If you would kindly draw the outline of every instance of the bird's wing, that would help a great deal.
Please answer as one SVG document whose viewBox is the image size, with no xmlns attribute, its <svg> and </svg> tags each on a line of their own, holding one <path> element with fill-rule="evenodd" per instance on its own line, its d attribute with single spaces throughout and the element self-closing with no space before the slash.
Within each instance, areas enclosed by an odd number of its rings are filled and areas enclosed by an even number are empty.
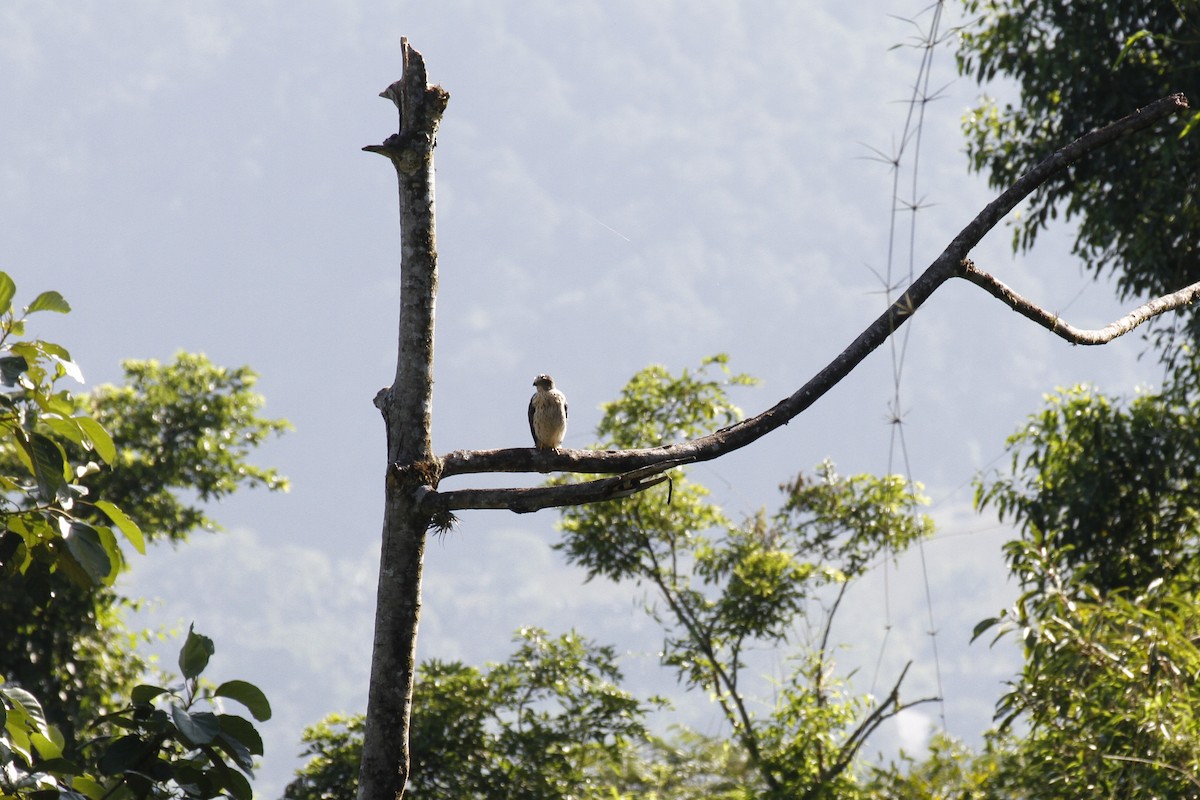
<svg viewBox="0 0 1200 800">
<path fill-rule="evenodd" d="M 530 400 L 527 413 L 529 424 L 531 434 L 536 446 L 537 442 L 537 435 L 534 426 L 535 406 L 535 402 L 537 395 L 535 394 Z"/>
</svg>

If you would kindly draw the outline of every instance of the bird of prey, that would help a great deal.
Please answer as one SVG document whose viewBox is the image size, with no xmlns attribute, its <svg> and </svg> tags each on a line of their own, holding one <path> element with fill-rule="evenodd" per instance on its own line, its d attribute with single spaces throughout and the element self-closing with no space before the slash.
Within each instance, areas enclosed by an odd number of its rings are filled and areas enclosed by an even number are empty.
<svg viewBox="0 0 1200 800">
<path fill-rule="evenodd" d="M 557 449 L 562 442 L 566 431 L 568 415 L 568 405 L 565 396 L 555 388 L 553 379 L 548 375 L 543 374 L 536 377 L 533 383 L 537 390 L 530 400 L 528 407 L 528 418 L 531 432 L 537 450 Z"/>
</svg>

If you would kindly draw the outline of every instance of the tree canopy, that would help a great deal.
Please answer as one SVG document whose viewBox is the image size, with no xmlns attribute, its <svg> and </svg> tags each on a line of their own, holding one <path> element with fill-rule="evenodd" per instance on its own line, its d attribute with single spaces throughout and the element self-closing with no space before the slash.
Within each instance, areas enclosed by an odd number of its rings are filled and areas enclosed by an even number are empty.
<svg viewBox="0 0 1200 800">
<path fill-rule="evenodd" d="M 0 797 L 62 796 L 98 800 L 111 797 L 252 797 L 248 780 L 263 744 L 251 721 L 215 707 L 218 698 L 242 703 L 257 721 L 270 718 L 270 706 L 260 689 L 243 681 L 227 681 L 214 688 L 200 680 L 216 647 L 210 639 L 190 629 L 179 654 L 180 683 L 153 679 L 134 646 L 140 637 L 126 629 L 122 613 L 127 603 L 111 586 L 128 564 L 126 546 L 144 554 L 147 540 L 183 541 L 195 527 L 216 527 L 198 504 L 248 486 L 287 487 L 274 471 L 247 464 L 248 452 L 287 424 L 257 415 L 263 400 L 251 391 L 255 376 L 249 369 L 225 370 L 201 356 L 180 355 L 172 365 L 126 361 L 127 385 L 76 395 L 64 379 L 82 382 L 82 373 L 64 346 L 28 336 L 29 316 L 44 311 L 67 313 L 71 307 L 58 292 L 43 292 L 19 312 L 13 304 L 16 286 L 7 274 L 0 276 L 0 578 Z"/>
<path fill-rule="evenodd" d="M 992 187 L 1005 187 L 1068 139 L 1172 93 L 1183 92 L 1195 103 L 1200 97 L 1200 6 L 1193 0 L 1103 0 L 1081 3 L 1070 0 L 963 0 L 970 19 L 960 33 L 958 56 L 961 70 L 985 85 L 1000 77 L 1016 81 L 1020 98 L 1003 104 L 985 96 L 964 120 L 972 168 L 986 174 Z M 1014 246 L 1030 248 L 1038 233 L 1060 214 L 1077 223 L 1074 251 L 1096 275 L 1112 271 L 1125 296 L 1165 294 L 1200 279 L 1200 115 L 1197 111 L 1166 124 L 1165 134 L 1101 150 L 1036 190 L 1015 227 Z"/>
</svg>

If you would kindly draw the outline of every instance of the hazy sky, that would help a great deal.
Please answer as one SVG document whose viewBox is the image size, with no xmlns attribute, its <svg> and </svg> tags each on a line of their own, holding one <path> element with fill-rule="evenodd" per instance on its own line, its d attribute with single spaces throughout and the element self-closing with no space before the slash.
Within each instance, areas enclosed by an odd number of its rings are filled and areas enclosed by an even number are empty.
<svg viewBox="0 0 1200 800">
<path fill-rule="evenodd" d="M 297 429 L 255 456 L 293 479 L 290 495 L 246 494 L 213 511 L 230 533 L 135 561 L 127 589 L 162 600 L 141 622 L 196 628 L 216 638 L 213 678 L 243 677 L 265 688 L 275 708 L 257 792 L 273 798 L 291 775 L 301 729 L 330 711 L 361 711 L 365 703 L 384 465 L 383 427 L 370 400 L 394 375 L 399 255 L 394 174 L 386 160 L 359 150 L 396 130 L 395 107 L 376 95 L 400 75 L 400 36 L 408 36 L 451 97 L 437 146 L 439 269 L 434 449 L 528 446 L 524 408 L 536 373 L 551 372 L 572 402 L 567 447 L 588 445 L 599 409 L 637 369 L 658 361 L 677 371 L 719 351 L 764 383 L 735 397 L 752 414 L 793 392 L 882 311 L 893 179 L 875 152 L 896 152 L 922 52 L 901 46 L 929 24 L 928 0 L 836 3 L 598 0 L 415 2 L 27 2 L 0 5 L 0 266 L 18 282 L 18 303 L 57 288 L 76 309 L 67 318 L 40 319 L 33 333 L 69 347 L 91 384 L 119 379 L 121 358 L 169 358 L 182 348 L 259 371 L 268 414 L 289 418 Z M 881 681 L 914 658 L 905 697 L 936 690 L 924 576 L 928 573 L 949 733 L 974 740 L 1015 662 L 1011 652 L 967 645 L 973 624 L 1010 603 L 1000 546 L 1007 532 L 969 511 L 972 475 L 999 462 L 1005 438 L 1054 386 L 1089 380 L 1118 392 L 1155 377 L 1136 336 L 1099 349 L 1069 347 L 967 284 L 945 286 L 909 326 L 900 394 L 909 467 L 933 498 L 940 534 L 893 569 L 855 588 L 839 629 L 846 663 L 873 666 L 886 636 Z M 457 532 L 429 543 L 419 657 L 502 660 L 518 626 L 577 631 L 619 648 L 634 689 L 663 692 L 672 685 L 654 657 L 661 637 L 640 613 L 640 589 L 587 583 L 552 551 L 556 515 L 465 512 Z M 843 472 L 905 470 L 891 452 L 892 361 L 885 347 L 801 418 L 750 448 L 692 471 L 735 516 L 777 503 L 779 482 L 830 457 Z M 959 123 L 978 90 L 954 74 L 952 49 L 938 49 L 922 137 L 914 259 L 920 270 L 993 195 L 967 171 Z M 1001 227 L 975 252 L 976 263 L 1084 328 L 1109 322 L 1118 306 L 1067 254 L 1068 234 L 1048 235 L 1033 257 L 1014 257 Z M 874 744 L 919 743 L 941 710 L 927 706 Z M 678 720 L 718 733 L 718 714 L 701 697 L 680 699 Z M 907 270 L 907 215 L 903 215 L 897 269 Z M 785 670 L 784 654 L 766 654 L 767 669 Z"/>
</svg>

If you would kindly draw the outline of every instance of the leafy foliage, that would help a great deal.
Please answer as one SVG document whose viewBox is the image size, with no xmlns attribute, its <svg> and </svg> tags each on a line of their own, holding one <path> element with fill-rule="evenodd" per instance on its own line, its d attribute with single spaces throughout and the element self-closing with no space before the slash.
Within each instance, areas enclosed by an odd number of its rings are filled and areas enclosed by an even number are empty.
<svg viewBox="0 0 1200 800">
<path fill-rule="evenodd" d="M 1051 552 L 1061 559 L 1058 569 L 1081 569 L 1081 578 L 1102 591 L 1125 588 L 1140 592 L 1153 580 L 1176 575 L 1197 581 L 1200 511 L 1200 400 L 1194 363 L 1189 374 L 1161 393 L 1140 395 L 1124 406 L 1083 385 L 1049 395 L 1046 406 L 1008 441 L 1012 457 L 1011 472 L 977 484 L 977 503 L 982 507 L 994 504 L 1002 519 L 1017 521 L 1025 536 L 1007 552 L 1016 572 L 1036 578 L 1042 571 L 1024 569 L 1030 544 L 1044 557 Z"/>
<path fill-rule="evenodd" d="M 726 518 L 719 508 L 705 501 L 706 491 L 677 471 L 669 491 L 645 492 L 622 501 L 564 510 L 560 548 L 570 561 L 586 569 L 589 576 L 642 583 L 652 587 L 658 600 L 647 609 L 666 631 L 662 659 L 687 689 L 701 688 L 714 698 L 767 792 L 787 797 L 844 796 L 856 783 L 848 768 L 863 741 L 880 722 L 900 710 L 846 695 L 844 687 L 830 677 L 826 647 L 831 611 L 819 643 L 797 659 L 798 667 L 778 691 L 773 710 L 764 718 L 753 714 L 742 690 L 749 651 L 760 646 L 778 648 L 789 644 L 793 631 L 817 601 L 836 588 L 837 603 L 845 586 L 879 558 L 902 550 L 931 531 L 930 521 L 914 512 L 921 500 L 902 477 L 841 476 L 826 462 L 811 477 L 801 476 L 783 486 L 784 506 L 770 518 L 763 512 L 739 525 Z M 635 375 L 618 401 L 605 406 L 599 447 L 641 447 L 694 436 L 716 424 L 733 422 L 740 414 L 725 396 L 724 386 L 752 383 L 743 375 L 722 382 L 706 377 L 707 368 L 716 363 L 727 376 L 724 357 L 707 360 L 696 373 L 674 377 L 658 366 Z"/>
<path fill-rule="evenodd" d="M 1197 549 L 1196 374 L 1189 366 L 1160 394 L 1143 394 L 1124 404 L 1084 387 L 1058 392 L 1008 444 L 1014 456 L 1010 473 L 978 484 L 979 505 L 991 504 L 1021 527 L 1022 537 L 1006 545 L 1010 566 L 1023 591 L 1012 608 L 977 625 L 975 635 L 1017 633 L 1026 653 L 1023 670 L 996 707 L 1002 731 L 1020 720 L 1029 733 L 1009 741 L 1008 766 L 997 774 L 1020 796 L 1032 798 L 1158 796 L 1194 795 L 1200 788 L 1200 696 L 1195 677 L 1200 674 L 1200 561 Z"/>
<path fill-rule="evenodd" d="M 628 749 L 646 736 L 642 721 L 648 707 L 617 687 L 621 678 L 612 649 L 591 643 L 573 633 L 551 639 L 539 629 L 522 629 L 517 636 L 517 648 L 507 660 L 482 670 L 456 662 L 428 661 L 419 667 L 412 724 L 412 778 L 406 794 L 418 800 L 511 797 L 538 799 L 613 797 L 596 778 L 603 769 L 614 770 Z M 305 755 L 311 759 L 284 792 L 288 800 L 350 800 L 357 795 L 357 767 L 361 753 L 363 718 L 334 715 L 304 731 Z"/>
<path fill-rule="evenodd" d="M 977 626 L 976 635 L 996 627 L 1000 634 L 1019 632 L 1025 651 L 1025 664 L 1021 675 L 997 706 L 1003 727 L 1022 717 L 1030 728 L 1016 748 L 1028 797 L 1092 796 L 1096 797 L 1177 796 L 1180 787 L 1191 783 L 1190 796 L 1200 789 L 1200 691 L 1195 677 L 1200 674 L 1200 597 L 1194 588 L 1182 588 L 1177 581 L 1155 580 L 1139 595 L 1122 590 L 1101 594 L 1093 585 L 1058 572 L 1059 554 L 1044 547 L 1031 546 L 1016 571 L 1022 581 L 1045 587 L 1023 594 L 1014 608 Z"/>
<path fill-rule="evenodd" d="M 74 396 L 58 382 L 67 376 L 81 382 L 83 376 L 64 347 L 41 339 L 23 339 L 29 315 L 42 311 L 68 312 L 70 307 L 56 292 L 43 292 L 18 315 L 12 304 L 16 285 L 6 273 L 0 273 L 0 438 L 0 460 L 9 466 L 0 473 L 0 512 L 5 527 L 0 537 L 0 575 L 9 576 L 26 571 L 35 560 L 51 564 L 81 586 L 110 585 L 124 560 L 116 537 L 123 534 L 135 548 L 145 548 L 139 529 L 110 502 L 111 517 L 96 505 L 81 479 L 101 469 L 95 458 L 111 463 L 117 451 L 104 427 L 89 416 L 78 413 Z M 87 461 L 72 464 L 66 447 L 77 447 Z"/>
<path fill-rule="evenodd" d="M 1200 97 L 1200 7 L 1191 0 L 1098 0 L 1082 3 L 1065 0 L 964 0 L 965 11 L 975 19 L 961 33 L 959 52 L 960 71 L 986 84 L 999 76 L 1014 79 L 1020 88 L 1019 102 L 1002 106 L 986 96 L 964 121 L 973 168 L 987 174 L 993 187 L 1006 186 L 1051 152 L 1085 132 L 1119 118 L 1165 95 L 1183 91 L 1194 104 Z M 1169 123 L 1163 134 L 1104 149 L 1042 187 L 1030 198 L 1028 212 L 1016 229 L 1014 244 L 1024 250 L 1060 211 L 1079 222 L 1074 249 L 1097 275 L 1112 269 L 1126 296 L 1168 293 L 1200 279 L 1200 209 L 1195 192 L 1200 171 L 1199 113 Z"/>
<path fill-rule="evenodd" d="M 70 307 L 58 292 L 42 292 L 19 314 L 12 305 L 16 285 L 7 274 L 0 273 L 0 468 L 0 676 L 37 698 L 46 718 L 62 736 L 65 756 L 75 757 L 77 727 L 117 709 L 148 666 L 134 648 L 143 635 L 125 630 L 123 612 L 130 604 L 110 588 L 126 561 L 125 545 L 143 553 L 148 539 L 182 540 L 194 526 L 214 527 L 197 503 L 224 496 L 241 486 L 287 487 L 274 472 L 245 463 L 249 449 L 286 427 L 286 422 L 260 419 L 261 398 L 252 392 L 255 375 L 247 369 L 228 370 L 214 366 L 202 356 L 180 355 L 174 363 L 126 362 L 127 386 L 99 388 L 81 396 L 63 387 L 65 377 L 82 383 L 82 374 L 62 345 L 25 337 L 30 315 L 41 311 L 68 312 Z"/>
<path fill-rule="evenodd" d="M 126 381 L 122 386 L 103 385 L 85 397 L 82 404 L 111 434 L 119 455 L 114 468 L 88 476 L 87 485 L 100 496 L 114 498 L 127 507 L 135 509 L 149 540 L 164 538 L 179 542 L 195 529 L 216 530 L 219 526 L 204 514 L 202 503 L 225 498 L 239 489 L 259 487 L 286 492 L 288 482 L 275 471 L 248 463 L 249 453 L 269 438 L 291 429 L 285 420 L 265 419 L 259 415 L 264 399 L 253 390 L 258 376 L 249 367 L 229 368 L 214 365 L 203 355 L 180 353 L 170 365 L 151 360 L 128 360 L 123 363 Z"/>
<path fill-rule="evenodd" d="M 898 762 L 872 768 L 868 794 L 874 800 L 1006 800 L 1016 797 L 1026 797 L 1008 778 L 1020 771 L 1007 741 L 997 736 L 989 737 L 985 751 L 978 754 L 941 732 L 931 737 L 928 752 L 919 760 L 901 751 Z"/>
<path fill-rule="evenodd" d="M 251 721 L 241 716 L 223 713 L 216 700 L 223 697 L 243 703 L 258 722 L 271 718 L 269 702 L 258 688 L 243 681 L 230 681 L 210 691 L 199 680 L 215 650 L 212 641 L 190 629 L 178 659 L 184 681 L 172 688 L 140 684 L 132 690 L 130 703 L 98 720 L 94 735 L 69 759 L 63 734 L 48 719 L 35 695 L 21 688 L 0 682 L 0 703 L 5 727 L 0 732 L 0 797 L 30 799 L 58 796 L 80 800 L 104 800 L 108 798 L 187 798 L 193 800 L 220 797 L 249 800 L 254 796 L 246 776 L 252 776 L 255 756 L 262 755 L 262 740 Z"/>
</svg>

